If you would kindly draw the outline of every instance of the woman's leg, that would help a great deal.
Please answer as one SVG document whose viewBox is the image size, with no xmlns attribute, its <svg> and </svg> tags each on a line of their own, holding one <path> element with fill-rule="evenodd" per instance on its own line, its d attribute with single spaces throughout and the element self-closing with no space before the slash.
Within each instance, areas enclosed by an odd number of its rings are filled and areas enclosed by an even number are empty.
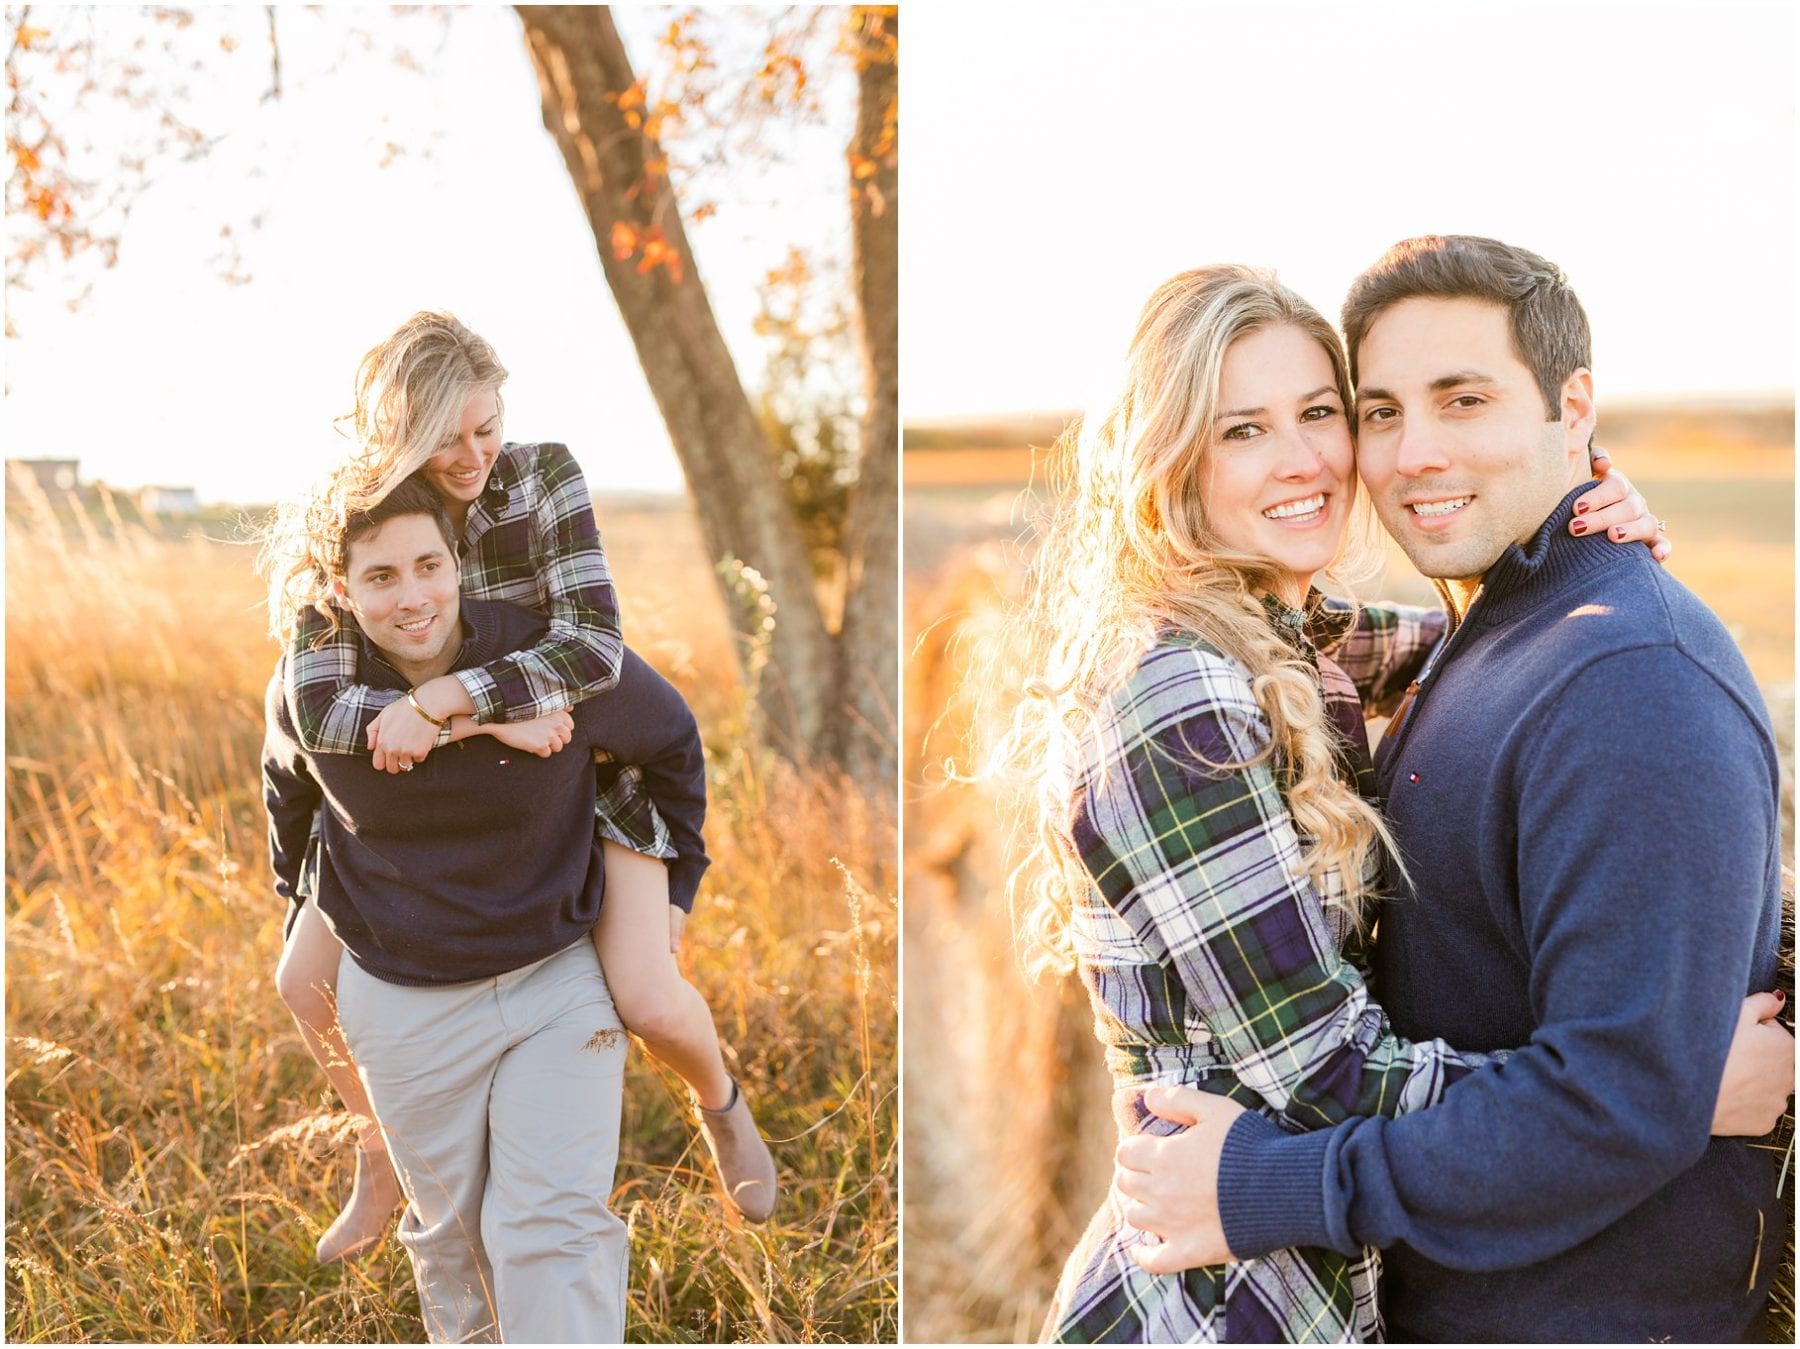
<svg viewBox="0 0 1800 1349">
<path fill-rule="evenodd" d="M 338 1023 L 335 992 L 338 964 L 344 950 L 312 902 L 303 905 L 279 961 L 276 979 L 279 996 L 293 1015 L 309 1051 L 352 1113 L 360 1117 L 355 1178 L 349 1203 L 322 1236 L 316 1249 L 318 1261 L 328 1263 L 365 1249 L 383 1237 L 388 1219 L 403 1198 L 370 1102 Z"/>
<path fill-rule="evenodd" d="M 690 1087 L 700 1108 L 702 1128 L 728 1195 L 746 1218 L 761 1222 L 772 1212 L 778 1187 L 773 1162 L 736 1084 L 725 1069 L 711 1013 L 702 995 L 682 977 L 669 944 L 669 890 L 665 863 L 605 840 L 606 889 L 600 919 L 593 931 L 594 941 L 619 1017 L 657 1059 L 675 1071 Z"/>
<path fill-rule="evenodd" d="M 606 877 L 601 917 L 593 932 L 594 942 L 616 1007 L 625 1026 L 645 1043 L 648 1050 L 686 1082 L 703 1108 L 720 1109 L 729 1104 L 733 1083 L 724 1065 L 712 1016 L 703 996 L 682 976 L 669 945 L 669 888 L 665 863 L 608 841 L 603 843 Z"/>
</svg>

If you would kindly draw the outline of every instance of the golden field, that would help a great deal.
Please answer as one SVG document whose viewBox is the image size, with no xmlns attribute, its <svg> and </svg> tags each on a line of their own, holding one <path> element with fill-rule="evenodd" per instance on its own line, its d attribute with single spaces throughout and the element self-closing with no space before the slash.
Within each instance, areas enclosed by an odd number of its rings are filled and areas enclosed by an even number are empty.
<svg viewBox="0 0 1800 1349">
<path fill-rule="evenodd" d="M 1002 890 L 1005 857 L 991 787 L 961 780 L 947 765 L 967 771 L 975 703 L 963 678 L 975 654 L 1000 641 L 1004 605 L 1016 594 L 1028 543 L 1029 488 L 1042 492 L 1044 458 L 1062 417 L 995 419 L 985 426 L 908 428 L 905 473 L 905 1021 L 908 1046 L 931 1045 L 929 1060 L 910 1052 L 905 1075 L 906 1260 L 904 1290 L 908 1339 L 1001 1342 L 1035 1338 L 1061 1264 L 1109 1183 L 1114 1136 L 1109 1093 L 1085 998 L 1072 979 L 1029 984 L 1019 970 Z M 1646 409 L 1607 413 L 1600 438 L 1669 526 L 1676 545 L 1670 569 L 1720 614 L 1740 643 L 1768 698 L 1783 752 L 1786 855 L 1793 857 L 1794 456 L 1792 408 L 1785 406 L 1706 415 Z M 1386 572 L 1360 593 L 1418 603 L 1434 602 L 1429 587 L 1392 548 Z M 1651 752 L 1627 790 L 1658 791 Z"/>
<path fill-rule="evenodd" d="M 274 993 L 283 905 L 270 888 L 258 774 L 262 693 L 277 651 L 266 634 L 250 548 L 201 538 L 167 538 L 115 520 L 60 525 L 43 513 L 9 520 L 7 540 L 7 1091 L 6 1334 L 12 1341 L 420 1341 L 411 1271 L 394 1241 L 362 1265 L 316 1268 L 311 1248 L 349 1189 L 348 1123 Z M 768 1226 L 747 1227 L 721 1203 L 677 1080 L 633 1054 L 613 1206 L 633 1232 L 628 1335 L 635 1340 L 892 1341 L 897 1332 L 897 913 L 893 807 L 828 772 L 794 767 L 766 751 L 751 728 L 723 611 L 695 524 L 684 506 L 600 516 L 632 644 L 680 687 L 697 711 L 709 752 L 711 870 L 684 943 L 684 966 L 708 999 L 784 1176 L 782 1203 Z"/>
</svg>

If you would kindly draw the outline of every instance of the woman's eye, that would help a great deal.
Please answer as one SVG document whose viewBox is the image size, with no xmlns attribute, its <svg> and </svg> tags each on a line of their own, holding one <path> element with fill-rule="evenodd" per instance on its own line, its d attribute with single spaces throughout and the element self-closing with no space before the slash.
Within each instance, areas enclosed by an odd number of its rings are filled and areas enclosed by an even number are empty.
<svg viewBox="0 0 1800 1349">
<path fill-rule="evenodd" d="M 1241 423 L 1228 428 L 1224 431 L 1222 439 L 1239 441 L 1248 440 L 1262 434 L 1261 428 L 1253 423 Z"/>
<path fill-rule="evenodd" d="M 1339 410 L 1334 406 L 1328 405 L 1316 405 L 1306 409 L 1302 415 L 1302 421 L 1321 421 L 1337 415 Z"/>
</svg>

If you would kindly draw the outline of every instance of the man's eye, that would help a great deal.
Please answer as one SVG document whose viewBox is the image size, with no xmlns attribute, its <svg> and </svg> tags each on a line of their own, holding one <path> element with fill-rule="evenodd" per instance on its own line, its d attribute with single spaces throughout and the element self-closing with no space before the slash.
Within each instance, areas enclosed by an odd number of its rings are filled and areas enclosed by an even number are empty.
<svg viewBox="0 0 1800 1349">
<path fill-rule="evenodd" d="M 1461 395 L 1452 400 L 1451 406 L 1465 409 L 1480 406 L 1484 400 L 1474 395 Z"/>
<path fill-rule="evenodd" d="M 1396 410 L 1390 407 L 1377 407 L 1364 410 L 1362 416 L 1362 421 L 1367 424 L 1390 420 L 1396 414 Z"/>
</svg>

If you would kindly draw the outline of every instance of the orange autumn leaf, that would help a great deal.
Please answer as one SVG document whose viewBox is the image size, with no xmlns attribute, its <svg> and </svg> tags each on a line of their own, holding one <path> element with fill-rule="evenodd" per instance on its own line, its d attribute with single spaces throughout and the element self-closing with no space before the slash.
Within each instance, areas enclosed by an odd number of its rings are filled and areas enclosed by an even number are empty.
<svg viewBox="0 0 1800 1349">
<path fill-rule="evenodd" d="M 870 158 L 853 153 L 849 156 L 852 178 L 858 181 L 866 180 L 874 176 L 878 168 L 876 161 Z"/>
<path fill-rule="evenodd" d="M 40 166 L 40 161 L 31 148 L 22 144 L 14 142 L 8 146 L 21 169 L 28 174 L 35 172 Z"/>
<path fill-rule="evenodd" d="M 36 43 L 49 36 L 49 31 L 45 29 L 27 26 L 22 26 L 16 30 L 15 39 L 21 50 L 28 50 Z"/>
<path fill-rule="evenodd" d="M 611 245 L 615 260 L 622 261 L 628 260 L 637 250 L 640 235 L 635 227 L 624 221 L 614 223 L 611 233 Z"/>
</svg>

